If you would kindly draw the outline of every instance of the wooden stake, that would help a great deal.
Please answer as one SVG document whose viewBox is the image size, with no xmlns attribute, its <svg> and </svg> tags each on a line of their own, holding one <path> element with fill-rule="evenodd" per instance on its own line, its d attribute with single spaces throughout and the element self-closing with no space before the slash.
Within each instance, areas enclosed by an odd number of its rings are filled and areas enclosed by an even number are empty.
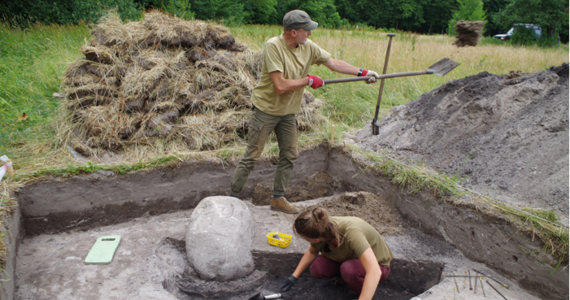
<svg viewBox="0 0 570 300">
<path fill-rule="evenodd" d="M 484 296 L 486 299 L 486 295 L 485 293 L 483 284 L 482 279 L 482 278 L 479 274 L 479 279 L 481 283 L 481 288 Z"/>
<path fill-rule="evenodd" d="M 488 280 L 486 280 L 486 283 L 490 285 L 493 290 L 494 290 L 502 297 L 506 300 L 508 300 L 505 296 L 498 291 L 494 286 L 490 284 Z"/>
<path fill-rule="evenodd" d="M 458 286 L 456 280 L 456 279 L 457 278 L 453 277 L 455 285 L 455 289 L 457 292 L 458 293 L 459 293 Z M 453 271 L 453 275 L 454 273 L 456 271 Z"/>
</svg>

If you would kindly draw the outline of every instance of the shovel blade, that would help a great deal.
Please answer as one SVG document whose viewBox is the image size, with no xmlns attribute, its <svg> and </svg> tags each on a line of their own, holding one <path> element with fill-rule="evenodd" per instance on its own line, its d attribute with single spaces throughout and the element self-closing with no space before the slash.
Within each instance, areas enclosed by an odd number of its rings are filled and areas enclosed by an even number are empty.
<svg viewBox="0 0 570 300">
<path fill-rule="evenodd" d="M 427 72 L 430 74 L 435 74 L 439 76 L 443 76 L 448 73 L 452 70 L 456 68 L 460 63 L 454 61 L 448 58 L 443 58 L 428 68 Z"/>
<path fill-rule="evenodd" d="M 380 128 L 376 122 L 376 119 L 374 119 L 371 124 L 372 124 L 372 134 L 377 136 L 378 134 L 379 136 L 379 130 Z"/>
</svg>

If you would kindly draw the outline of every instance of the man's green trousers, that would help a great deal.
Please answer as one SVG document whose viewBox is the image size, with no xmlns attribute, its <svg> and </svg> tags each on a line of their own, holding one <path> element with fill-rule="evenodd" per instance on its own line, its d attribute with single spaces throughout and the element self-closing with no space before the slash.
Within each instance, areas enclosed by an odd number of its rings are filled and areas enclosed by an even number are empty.
<svg viewBox="0 0 570 300">
<path fill-rule="evenodd" d="M 298 148 L 297 139 L 298 135 L 295 114 L 291 114 L 283 116 L 274 116 L 264 113 L 255 107 L 249 124 L 247 148 L 235 171 L 232 181 L 231 188 L 231 195 L 235 196 L 239 196 L 255 163 L 261 155 L 271 132 L 275 131 L 276 136 L 279 148 L 279 157 L 274 182 L 274 196 L 283 196 L 293 168 L 293 165 L 298 155 Z"/>
</svg>

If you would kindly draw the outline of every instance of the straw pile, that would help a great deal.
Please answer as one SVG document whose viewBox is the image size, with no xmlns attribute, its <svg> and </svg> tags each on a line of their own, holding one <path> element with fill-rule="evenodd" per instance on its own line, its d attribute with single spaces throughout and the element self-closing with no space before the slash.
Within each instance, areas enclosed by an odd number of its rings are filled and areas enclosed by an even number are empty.
<svg viewBox="0 0 570 300">
<path fill-rule="evenodd" d="M 142 21 L 123 24 L 116 14 L 107 15 L 91 33 L 93 38 L 81 50 L 85 57 L 74 62 L 66 71 L 63 83 L 66 105 L 70 115 L 72 126 L 63 134 L 67 143 L 75 150 L 84 155 L 93 155 L 100 151 L 120 150 L 129 145 L 153 144 L 158 139 L 169 141 L 182 139 L 190 150 L 211 150 L 242 140 L 247 134 L 252 105 L 249 99 L 252 91 L 259 78 L 262 61 L 261 52 L 254 52 L 237 42 L 226 27 L 199 21 L 185 21 L 153 10 Z M 325 119 L 316 112 L 321 102 L 305 90 L 301 114 L 297 116 L 300 130 L 307 130 Z"/>
<path fill-rule="evenodd" d="M 459 20 L 454 26 L 454 27 L 458 33 L 455 37 L 458 39 L 454 43 L 457 47 L 476 46 L 481 35 L 483 27 L 485 22 L 483 21 L 467 21 Z"/>
</svg>

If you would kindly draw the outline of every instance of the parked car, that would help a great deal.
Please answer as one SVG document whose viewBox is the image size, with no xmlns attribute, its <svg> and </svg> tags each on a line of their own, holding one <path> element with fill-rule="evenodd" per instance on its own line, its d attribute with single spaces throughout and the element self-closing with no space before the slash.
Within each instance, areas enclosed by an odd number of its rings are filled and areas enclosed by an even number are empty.
<svg viewBox="0 0 570 300">
<path fill-rule="evenodd" d="M 525 27 L 533 30 L 535 40 L 541 38 L 542 34 L 542 30 L 541 26 L 533 24 L 517 23 L 519 24 L 514 24 L 512 28 L 505 34 L 500 34 L 494 35 L 494 38 L 496 38 L 500 39 L 504 41 L 509 40 L 517 29 L 519 27 Z"/>
</svg>

